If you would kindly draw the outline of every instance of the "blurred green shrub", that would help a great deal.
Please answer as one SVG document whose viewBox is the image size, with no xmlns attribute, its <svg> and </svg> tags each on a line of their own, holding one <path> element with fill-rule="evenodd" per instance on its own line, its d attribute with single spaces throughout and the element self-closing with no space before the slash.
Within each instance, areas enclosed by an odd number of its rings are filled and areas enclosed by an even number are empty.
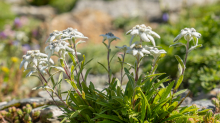
<svg viewBox="0 0 220 123">
<path fill-rule="evenodd" d="M 10 7 L 11 6 L 3 1 L 0 1 L 0 12 L 1 10 L 0 15 L 0 30 L 2 30 L 3 29 L 5 24 L 8 24 L 12 22 L 15 17 L 15 14 L 11 12 Z"/>
<path fill-rule="evenodd" d="M 46 5 L 50 5 L 55 8 L 57 9 L 58 13 L 68 12 L 68 11 L 72 10 L 78 0 L 25 0 L 31 5 L 39 6 Z"/>
</svg>

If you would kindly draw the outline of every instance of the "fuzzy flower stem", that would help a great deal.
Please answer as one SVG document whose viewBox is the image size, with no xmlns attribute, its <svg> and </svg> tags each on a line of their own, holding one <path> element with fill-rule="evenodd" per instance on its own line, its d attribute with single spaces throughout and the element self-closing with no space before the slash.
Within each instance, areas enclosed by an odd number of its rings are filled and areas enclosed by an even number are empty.
<svg viewBox="0 0 220 123">
<path fill-rule="evenodd" d="M 157 58 L 154 58 L 151 70 L 151 74 L 154 74 L 154 71 L 153 71 L 156 65 L 157 59 L 159 57 L 155 57 Z"/>
<path fill-rule="evenodd" d="M 122 87 L 123 77 L 123 67 L 126 53 L 126 51 L 124 51 L 123 57 L 121 65 L 121 85 Z"/>
<path fill-rule="evenodd" d="M 75 54 L 77 61 L 78 65 L 79 63 L 79 61 L 77 55 L 77 53 L 75 43 L 72 45 L 74 46 Z M 84 83 L 85 83 L 86 86 L 86 83 L 83 76 L 82 72 L 80 73 Z M 81 69 L 80 64 L 79 66 L 79 71 Z"/>
<path fill-rule="evenodd" d="M 43 79 L 45 82 L 45 84 L 46 82 L 49 87 L 50 87 L 50 86 L 45 78 L 40 71 L 39 67 L 37 66 L 36 66 L 38 70 L 40 75 Z M 56 92 L 54 92 L 57 97 L 59 98 L 62 103 L 68 107 L 69 107 L 61 98 Z M 50 93 L 46 90 L 49 94 L 53 100 L 55 103 L 55 101 Z M 43 82 L 42 83 L 43 85 Z M 72 109 L 72 108 L 71 107 L 71 109 Z"/>
<path fill-rule="evenodd" d="M 137 66 L 135 76 L 135 81 L 137 84 L 138 78 L 138 74 L 139 68 L 140 56 L 137 56 Z"/>
<path fill-rule="evenodd" d="M 188 55 L 189 45 L 189 41 L 187 41 L 186 51 L 185 60 L 184 58 L 184 63 L 185 67 L 186 67 L 186 63 Z M 183 75 L 184 73 L 184 72 L 186 68 L 185 68 L 184 68 L 182 72 Z"/>
<path fill-rule="evenodd" d="M 108 66 L 108 82 L 110 85 L 110 63 L 109 59 L 110 55 L 110 43 L 109 43 L 108 47 L 107 51 L 108 50 L 107 56 Z"/>
</svg>

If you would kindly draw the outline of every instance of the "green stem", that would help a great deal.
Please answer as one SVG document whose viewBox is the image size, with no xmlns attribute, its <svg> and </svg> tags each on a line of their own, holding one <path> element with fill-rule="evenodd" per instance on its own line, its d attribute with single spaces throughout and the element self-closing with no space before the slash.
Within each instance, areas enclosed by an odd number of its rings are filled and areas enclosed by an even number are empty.
<svg viewBox="0 0 220 123">
<path fill-rule="evenodd" d="M 139 81 L 138 80 L 138 74 L 139 68 L 140 56 L 138 54 L 137 59 L 137 66 L 135 76 L 135 82 Z"/>
<path fill-rule="evenodd" d="M 123 77 L 123 67 L 125 58 L 126 52 L 124 50 L 123 59 L 121 65 L 121 85 L 122 87 Z"/>
<path fill-rule="evenodd" d="M 108 82 L 110 85 L 110 63 L 109 59 L 110 55 L 110 43 L 109 43 L 108 47 L 107 51 L 108 50 L 107 56 L 108 66 Z"/>
<path fill-rule="evenodd" d="M 185 59 L 184 60 L 184 64 L 185 68 L 183 69 L 182 74 L 183 75 L 186 68 L 186 63 L 188 55 L 189 45 L 189 41 L 187 41 L 186 52 Z"/>
</svg>

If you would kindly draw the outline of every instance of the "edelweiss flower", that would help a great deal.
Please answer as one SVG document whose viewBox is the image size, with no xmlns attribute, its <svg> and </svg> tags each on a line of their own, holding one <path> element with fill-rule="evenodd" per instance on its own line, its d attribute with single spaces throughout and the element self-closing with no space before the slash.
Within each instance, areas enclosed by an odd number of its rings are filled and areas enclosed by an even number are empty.
<svg viewBox="0 0 220 123">
<path fill-rule="evenodd" d="M 33 73 L 37 72 L 37 70 L 36 66 L 31 66 L 33 67 L 29 67 L 26 69 L 31 71 L 26 75 L 26 77 L 30 77 Z M 41 73 L 43 74 L 47 74 L 46 69 L 49 67 L 47 66 L 39 65 L 38 67 Z"/>
<path fill-rule="evenodd" d="M 73 49 L 69 47 L 69 43 L 62 40 L 57 40 L 52 42 L 45 48 L 45 52 L 48 54 L 48 61 L 50 58 L 54 53 L 55 52 L 57 52 L 61 54 L 59 55 L 65 56 L 66 53 L 69 52 L 75 53 L 74 49 Z M 77 54 L 81 55 L 80 54 L 80 53 L 77 52 Z"/>
<path fill-rule="evenodd" d="M 110 32 L 109 33 L 104 34 L 106 35 L 103 34 L 99 35 L 103 37 L 103 42 L 108 39 L 109 43 L 108 41 L 109 44 L 114 40 L 120 39 L 119 40 L 121 39 L 115 36 L 113 36 L 115 35 Z"/>
<path fill-rule="evenodd" d="M 150 52 L 143 47 L 141 42 L 137 42 L 139 41 L 136 42 L 130 46 L 130 48 L 125 52 L 131 54 L 137 57 L 139 56 L 143 57 L 145 52 L 145 54 L 150 54 Z"/>
<path fill-rule="evenodd" d="M 48 57 L 46 54 L 40 53 L 40 51 L 38 50 L 34 50 L 30 51 L 27 51 L 26 55 L 23 55 L 23 59 L 20 65 L 20 70 L 23 65 L 25 70 L 26 70 L 29 64 L 34 63 L 35 66 L 39 65 L 39 63 L 43 61 L 40 60 L 43 60 Z M 53 64 L 53 61 L 51 60 L 48 61 L 52 64 Z"/>
<path fill-rule="evenodd" d="M 62 32 L 57 30 L 54 30 L 53 33 L 51 33 L 49 37 L 46 42 L 46 43 L 49 42 L 50 42 L 56 39 L 59 39 L 62 34 Z"/>
<path fill-rule="evenodd" d="M 115 46 L 115 47 L 121 50 L 126 51 L 131 48 L 125 45 L 121 46 L 123 47 Z"/>
<path fill-rule="evenodd" d="M 72 38 L 76 39 L 81 38 L 88 39 L 88 37 L 85 37 L 82 33 L 77 31 L 77 29 L 70 28 L 66 28 L 68 29 L 62 31 L 62 35 L 61 39 L 65 39 L 64 40 L 68 39 L 72 39 Z"/>
<path fill-rule="evenodd" d="M 193 37 L 197 38 L 196 46 L 198 43 L 198 38 L 202 37 L 201 36 L 201 34 L 197 32 L 196 31 L 194 28 L 185 28 L 183 29 L 182 29 L 180 34 L 176 36 L 176 38 L 174 40 L 175 43 L 177 41 L 184 36 L 185 40 L 190 41 L 194 38 Z"/>
<path fill-rule="evenodd" d="M 135 36 L 140 36 L 141 40 L 142 41 L 149 42 L 151 41 L 154 47 L 156 46 L 154 38 L 151 36 L 154 36 L 158 38 L 160 38 L 160 37 L 156 32 L 152 31 L 152 28 L 148 26 L 147 28 L 144 24 L 140 25 L 137 25 L 127 32 L 126 35 L 130 35 L 128 34 L 132 35 L 130 42 L 130 46 L 132 42 L 132 41 Z"/>
<path fill-rule="evenodd" d="M 151 54 L 151 56 L 152 54 L 154 58 L 156 58 L 160 56 L 162 54 L 168 53 L 164 50 L 159 50 L 156 48 L 151 48 L 153 49 L 149 50 Z"/>
</svg>

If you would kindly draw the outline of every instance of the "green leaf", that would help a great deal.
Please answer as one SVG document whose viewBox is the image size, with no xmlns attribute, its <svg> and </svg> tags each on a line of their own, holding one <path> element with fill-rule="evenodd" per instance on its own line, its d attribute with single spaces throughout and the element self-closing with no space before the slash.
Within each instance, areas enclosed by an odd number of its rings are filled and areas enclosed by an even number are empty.
<svg viewBox="0 0 220 123">
<path fill-rule="evenodd" d="M 99 117 L 106 119 L 112 120 L 115 121 L 122 123 L 124 122 L 117 117 L 118 116 L 112 115 L 101 114 L 93 113 Z"/>
<path fill-rule="evenodd" d="M 91 59 L 84 64 L 84 66 L 85 66 L 93 60 L 93 58 Z"/>
<path fill-rule="evenodd" d="M 58 94 L 61 98 L 61 86 L 62 84 L 61 83 L 63 79 L 63 72 L 61 72 L 58 79 Z"/>
<path fill-rule="evenodd" d="M 99 64 L 108 72 L 107 68 L 101 63 L 99 61 L 98 64 Z"/>
<path fill-rule="evenodd" d="M 54 92 L 54 90 L 48 86 L 41 86 L 37 87 L 34 87 L 32 90 L 44 89 L 47 90 Z"/>
<path fill-rule="evenodd" d="M 153 73 L 156 71 L 156 70 L 158 66 L 158 65 L 157 63 L 154 67 L 154 69 L 150 72 Z"/>
<path fill-rule="evenodd" d="M 92 68 L 89 68 L 86 72 L 85 76 L 84 80 L 85 78 L 85 83 L 87 79 L 87 77 L 89 73 Z"/>
<path fill-rule="evenodd" d="M 198 48 L 202 47 L 202 44 L 198 44 L 200 45 L 193 46 L 187 51 L 190 52 L 195 49 Z"/>
<path fill-rule="evenodd" d="M 174 47 L 185 46 L 186 48 L 186 45 L 182 43 L 175 43 L 175 44 L 168 46 L 170 47 Z"/>
<path fill-rule="evenodd" d="M 169 84 L 170 85 L 166 87 L 166 91 L 161 95 L 161 100 L 162 100 L 166 99 L 169 93 L 171 93 L 171 91 L 175 81 L 173 81 Z"/>
<path fill-rule="evenodd" d="M 183 89 L 185 90 L 181 90 L 177 92 L 173 95 L 175 97 L 187 91 L 189 89 Z"/>
<path fill-rule="evenodd" d="M 59 60 L 62 67 L 65 67 L 64 60 L 65 59 L 60 58 Z"/>
<path fill-rule="evenodd" d="M 71 112 L 70 118 L 73 118 L 77 116 L 81 111 L 82 110 L 78 110 L 74 111 L 72 114 Z"/>
<path fill-rule="evenodd" d="M 177 90 L 182 82 L 183 80 L 183 75 L 181 75 L 178 80 L 174 89 L 175 90 Z"/>
<path fill-rule="evenodd" d="M 75 89 L 77 89 L 77 87 L 75 83 L 76 82 L 70 81 L 72 80 L 64 79 Z"/>
<path fill-rule="evenodd" d="M 70 57 L 72 61 L 74 66 L 78 65 L 76 63 L 76 58 L 72 53 L 68 53 L 68 54 Z"/>
<path fill-rule="evenodd" d="M 179 63 L 183 69 L 184 71 L 185 67 L 185 66 L 182 59 L 177 55 L 175 55 L 176 58 Z"/>
<path fill-rule="evenodd" d="M 144 94 L 141 90 L 140 88 L 139 90 L 136 90 L 141 94 L 142 98 L 143 102 L 142 101 L 143 105 L 142 103 L 143 107 L 144 108 L 140 110 L 144 112 L 141 113 L 141 118 L 143 122 L 145 117 L 146 111 L 147 109 L 147 118 L 150 118 L 151 116 L 151 108 L 149 104 L 147 99 Z M 145 112 L 144 110 L 145 108 Z M 142 107 L 141 106 L 141 108 L 142 108 Z"/>
<path fill-rule="evenodd" d="M 112 60 L 117 53 L 117 51 L 112 57 L 110 60 L 110 64 Z"/>
</svg>

